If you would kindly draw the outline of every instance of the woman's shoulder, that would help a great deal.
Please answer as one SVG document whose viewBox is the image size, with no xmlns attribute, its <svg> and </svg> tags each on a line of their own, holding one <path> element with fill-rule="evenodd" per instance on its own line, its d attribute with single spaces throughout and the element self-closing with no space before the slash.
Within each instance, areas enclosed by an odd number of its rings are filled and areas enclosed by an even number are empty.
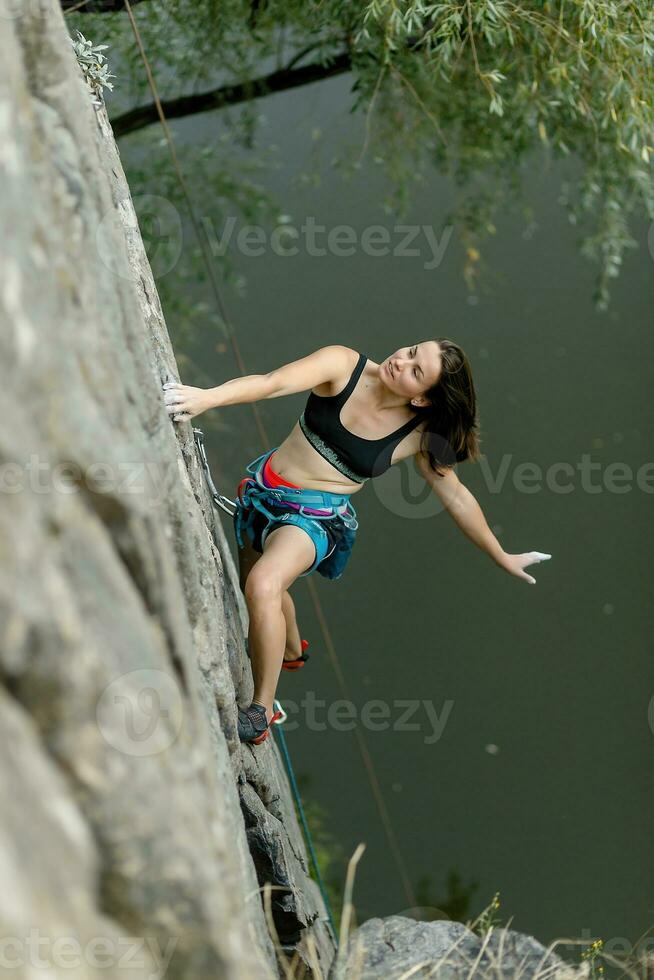
<svg viewBox="0 0 654 980">
<path fill-rule="evenodd" d="M 351 373 L 357 365 L 360 358 L 366 356 L 354 349 L 344 345 L 333 345 L 335 361 L 337 361 L 346 371 L 349 367 Z"/>
<path fill-rule="evenodd" d="M 344 345 L 332 345 L 322 349 L 330 355 L 331 377 L 326 381 L 312 389 L 314 393 L 322 397 L 331 397 L 341 391 L 346 385 L 356 367 L 361 356 L 359 352 Z"/>
<path fill-rule="evenodd" d="M 334 373 L 334 377 L 341 374 L 349 369 L 350 374 L 354 370 L 359 360 L 363 355 L 359 352 L 347 346 L 338 344 L 333 344 L 320 349 L 318 353 L 323 357 L 327 357 Z"/>
</svg>

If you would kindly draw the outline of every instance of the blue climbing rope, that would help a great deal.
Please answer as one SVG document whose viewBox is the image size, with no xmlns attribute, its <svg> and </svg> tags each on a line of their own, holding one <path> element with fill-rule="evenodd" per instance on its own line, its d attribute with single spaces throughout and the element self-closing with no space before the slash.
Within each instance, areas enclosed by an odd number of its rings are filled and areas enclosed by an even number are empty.
<svg viewBox="0 0 654 980">
<path fill-rule="evenodd" d="M 311 862 L 316 876 L 316 880 L 327 912 L 330 929 L 335 946 L 338 947 L 338 941 L 332 913 L 331 905 L 321 873 L 311 832 L 309 828 L 292 764 L 283 728 L 284 713 L 282 720 L 275 723 L 274 729 L 284 762 L 292 792 L 299 816 Z M 276 699 L 274 703 L 275 710 L 284 710 Z"/>
</svg>

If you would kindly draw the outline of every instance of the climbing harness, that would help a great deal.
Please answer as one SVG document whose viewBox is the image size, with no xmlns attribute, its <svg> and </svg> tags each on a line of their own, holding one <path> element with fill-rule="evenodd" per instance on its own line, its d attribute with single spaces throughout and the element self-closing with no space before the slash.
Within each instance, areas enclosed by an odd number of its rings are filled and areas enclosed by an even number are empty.
<svg viewBox="0 0 654 980">
<path fill-rule="evenodd" d="M 257 511 L 266 517 L 266 525 L 261 538 L 261 548 L 274 523 L 284 523 L 299 526 L 311 537 L 316 550 L 316 556 L 312 566 L 298 577 L 307 576 L 322 563 L 321 574 L 330 579 L 335 579 L 341 576 L 352 549 L 358 525 L 357 514 L 348 496 L 308 489 L 288 487 L 267 487 L 262 475 L 267 459 L 271 457 L 278 447 L 266 451 L 247 465 L 246 470 L 253 475 L 242 479 L 237 489 L 237 499 L 233 500 L 218 492 L 212 477 L 205 448 L 203 431 L 193 426 L 193 432 L 205 478 L 213 503 L 232 518 L 239 548 L 243 548 L 242 531 L 252 527 Z M 318 521 L 333 520 L 337 515 L 345 526 L 339 542 L 332 544 L 325 528 Z M 274 514 L 269 508 L 273 504 L 283 505 L 290 502 L 299 508 Z M 310 507 L 328 510 L 327 514 L 311 514 L 305 510 Z M 299 658 L 302 665 L 309 657 Z"/>
<path fill-rule="evenodd" d="M 298 526 L 306 532 L 315 546 L 315 558 L 311 566 L 297 577 L 305 577 L 316 569 L 325 577 L 332 579 L 341 577 L 352 549 L 358 525 L 356 512 L 351 503 L 349 495 L 296 487 L 268 487 L 263 476 L 266 462 L 277 451 L 275 446 L 250 462 L 245 469 L 253 475 L 242 479 L 237 489 L 236 511 L 234 525 L 239 548 L 243 547 L 242 531 L 252 529 L 258 512 L 265 517 L 265 526 L 261 534 L 260 546 L 262 550 L 267 536 L 276 524 L 288 524 Z M 334 521 L 338 517 L 343 525 L 336 532 L 338 540 L 334 541 L 324 526 L 326 521 Z M 318 508 L 327 512 L 322 514 L 311 513 L 308 508 Z M 276 505 L 278 509 L 274 514 L 269 508 Z"/>
<path fill-rule="evenodd" d="M 291 487 L 267 487 L 263 478 L 263 471 L 267 460 L 276 451 L 276 447 L 265 452 L 247 465 L 246 469 L 254 478 L 245 477 L 239 484 L 237 506 L 256 509 L 272 520 L 286 520 L 293 523 L 292 518 L 306 513 L 306 508 L 317 508 L 330 511 L 326 514 L 307 514 L 310 519 L 321 521 L 333 519 L 337 513 L 348 527 L 355 530 L 359 527 L 355 512 L 348 495 L 343 495 L 322 491 Z M 265 506 L 264 501 L 290 502 L 299 505 L 299 510 L 280 515 L 272 514 Z M 237 535 L 239 546 L 243 546 L 241 530 L 248 529 L 252 522 L 253 509 L 245 522 L 237 520 Z"/>
<path fill-rule="evenodd" d="M 328 916 L 328 925 L 336 948 L 338 948 L 338 940 L 334 923 L 331 905 L 320 870 L 313 840 L 305 813 L 282 726 L 287 717 L 279 701 L 275 699 L 272 704 L 276 712 L 281 712 L 281 717 L 275 721 L 275 731 L 296 806 L 310 858 L 315 873 L 316 879 Z"/>
</svg>

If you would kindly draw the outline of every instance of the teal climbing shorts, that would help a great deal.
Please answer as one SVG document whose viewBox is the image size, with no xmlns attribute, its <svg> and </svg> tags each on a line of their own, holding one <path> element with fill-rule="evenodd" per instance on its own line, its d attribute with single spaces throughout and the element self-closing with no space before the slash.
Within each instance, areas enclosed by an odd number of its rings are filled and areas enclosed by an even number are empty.
<svg viewBox="0 0 654 980">
<path fill-rule="evenodd" d="M 268 458 L 276 451 L 276 447 L 250 462 L 245 469 L 254 476 L 242 478 L 237 490 L 236 507 L 233 517 L 238 547 L 243 548 L 242 531 L 248 530 L 255 550 L 262 554 L 266 538 L 276 528 L 289 524 L 301 527 L 309 536 L 316 548 L 313 564 L 298 577 L 303 577 L 315 571 L 329 579 L 341 578 L 351 554 L 358 527 L 356 512 L 350 501 L 349 496 L 308 489 L 267 486 L 263 478 L 263 468 Z M 306 508 L 331 511 L 327 516 L 308 514 Z"/>
</svg>

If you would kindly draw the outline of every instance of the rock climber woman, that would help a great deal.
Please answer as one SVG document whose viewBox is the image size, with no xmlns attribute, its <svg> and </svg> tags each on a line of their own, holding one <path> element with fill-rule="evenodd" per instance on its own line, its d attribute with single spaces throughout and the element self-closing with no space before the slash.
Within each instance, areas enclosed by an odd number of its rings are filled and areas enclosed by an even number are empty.
<svg viewBox="0 0 654 980">
<path fill-rule="evenodd" d="M 166 408 L 175 421 L 188 421 L 209 409 L 310 391 L 304 411 L 284 442 L 251 461 L 238 487 L 234 522 L 239 551 L 240 582 L 249 612 L 248 644 L 254 679 L 254 696 L 248 709 L 239 711 L 238 731 L 242 741 L 261 743 L 267 736 L 274 717 L 273 702 L 281 668 L 304 666 L 307 642 L 300 639 L 293 601 L 288 590 L 295 580 L 316 571 L 331 580 L 341 576 L 351 552 L 359 522 L 350 498 L 368 481 L 409 456 L 461 530 L 503 570 L 533 585 L 536 581 L 524 568 L 552 556 L 535 551 L 519 554 L 507 554 L 489 528 L 476 498 L 459 480 L 453 464 L 480 457 L 476 395 L 469 361 L 459 344 L 441 336 L 399 348 L 379 364 L 348 346 L 330 345 L 264 374 L 239 377 L 208 390 L 170 382 L 164 384 Z"/>
</svg>

